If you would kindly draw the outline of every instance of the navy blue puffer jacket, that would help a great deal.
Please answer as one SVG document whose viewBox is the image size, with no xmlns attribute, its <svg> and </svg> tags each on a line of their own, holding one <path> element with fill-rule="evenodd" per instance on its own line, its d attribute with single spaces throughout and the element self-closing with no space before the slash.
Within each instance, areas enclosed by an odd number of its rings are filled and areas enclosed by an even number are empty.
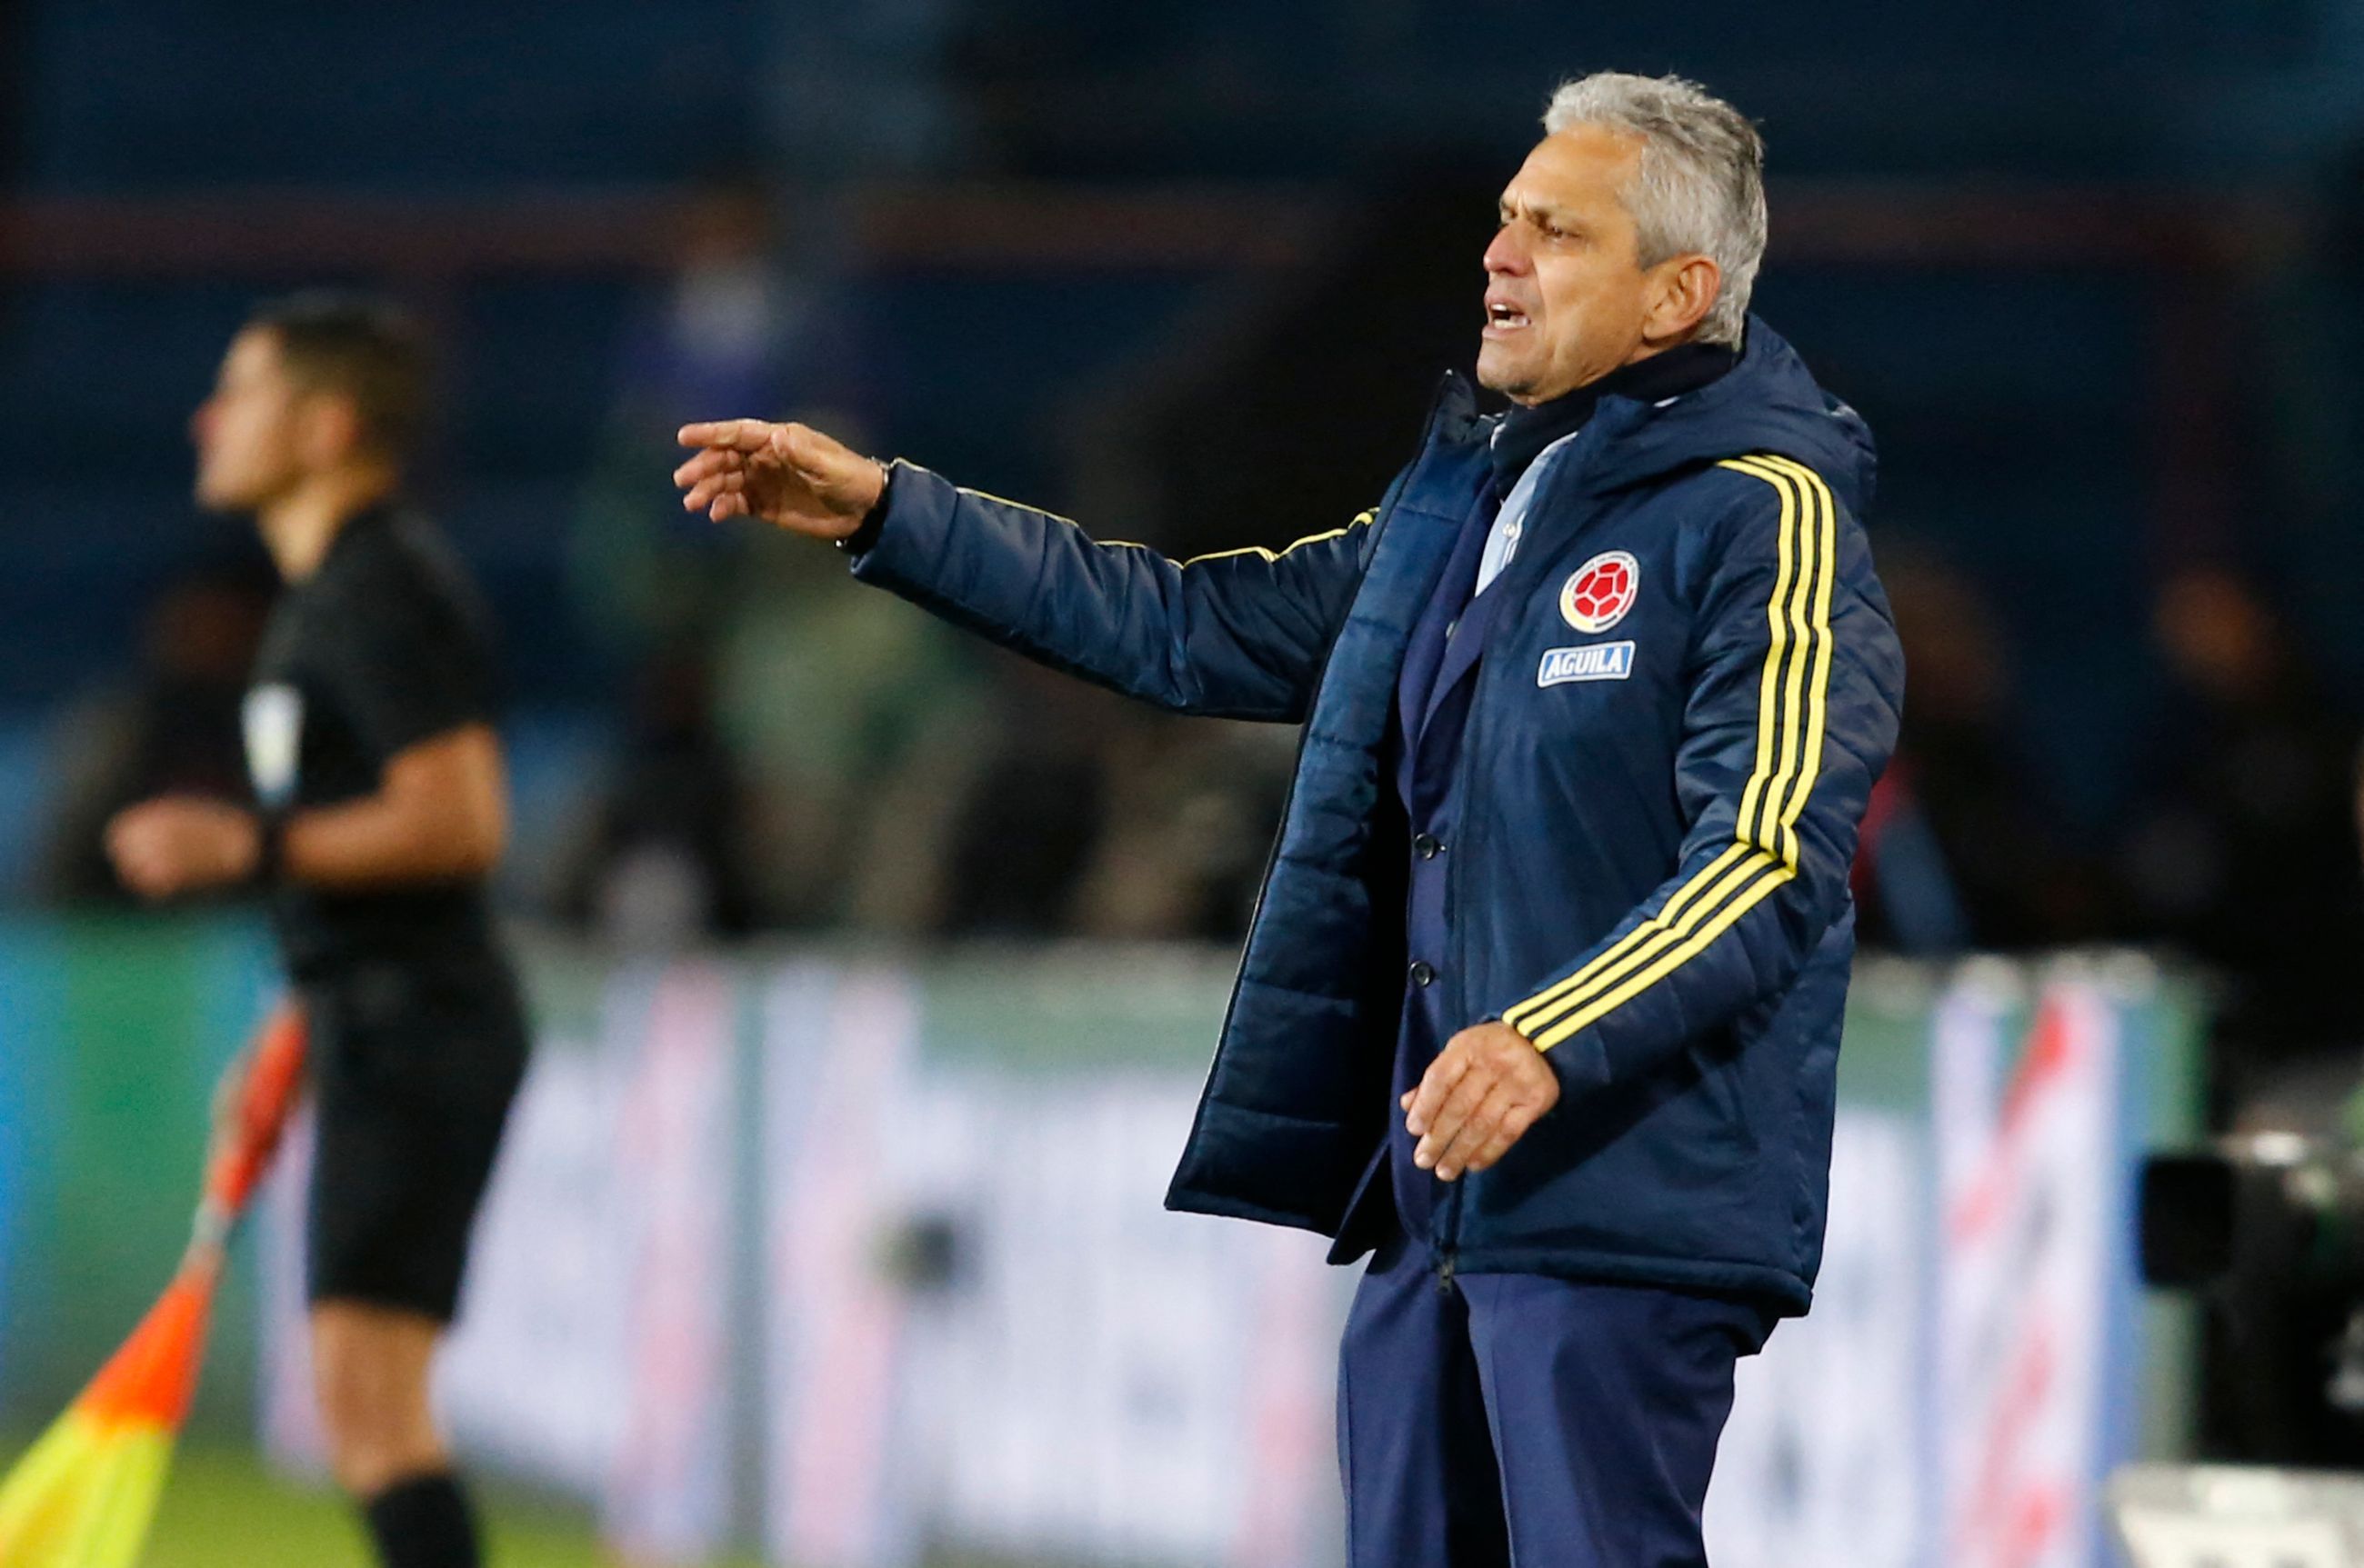
<svg viewBox="0 0 2364 1568">
<path fill-rule="evenodd" d="M 1456 1183 L 1430 1241 L 1464 1272 L 1526 1272 L 1741 1292 L 1803 1311 L 1821 1255 L 1841 1026 L 1854 940 L 1848 876 L 1860 816 L 1896 738 L 1903 669 L 1859 520 L 1874 472 L 1868 431 L 1768 328 L 1753 319 L 1739 364 L 1712 385 L 1657 406 L 1608 396 L 1541 485 L 1487 643 L 1460 753 L 1462 818 L 1450 868 L 1447 1016 L 1506 1021 L 1549 1054 L 1565 1095 L 1496 1167 Z M 1459 530 L 1489 523 L 1489 419 L 1456 377 L 1442 393 L 1419 453 L 1369 514 L 1279 553 L 1252 549 L 1180 564 L 898 463 L 881 528 L 855 573 L 1035 658 L 1176 711 L 1305 724 L 1297 776 L 1199 1114 L 1168 1205 L 1336 1233 L 1391 1115 L 1388 1084 L 1402 1001 L 1401 828 L 1380 759 L 1407 639 Z"/>
</svg>

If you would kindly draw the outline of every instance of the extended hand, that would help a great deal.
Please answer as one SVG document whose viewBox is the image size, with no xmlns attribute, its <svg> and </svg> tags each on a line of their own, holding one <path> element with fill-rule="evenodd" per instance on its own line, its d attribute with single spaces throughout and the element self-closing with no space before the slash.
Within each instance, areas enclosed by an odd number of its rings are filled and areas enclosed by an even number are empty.
<svg viewBox="0 0 2364 1568">
<path fill-rule="evenodd" d="M 240 882 L 255 873 L 262 847 L 260 827 L 251 813 L 222 802 L 192 796 L 163 796 L 130 807 L 117 815 L 107 827 L 105 845 L 119 876 L 130 889 L 151 901 Z"/>
<path fill-rule="evenodd" d="M 883 493 L 886 473 L 878 462 L 806 426 L 740 419 L 684 426 L 677 434 L 681 445 L 703 449 L 675 470 L 674 482 L 686 489 L 683 505 L 687 511 L 705 510 L 713 521 L 745 515 L 807 536 L 837 540 L 853 535 Z"/>
<path fill-rule="evenodd" d="M 1465 1171 L 1482 1171 L 1496 1163 L 1519 1138 L 1556 1104 L 1562 1092 L 1556 1073 L 1534 1045 L 1504 1023 L 1490 1022 L 1461 1030 L 1430 1066 L 1417 1090 L 1401 1097 L 1409 1131 L 1417 1138 L 1414 1163 L 1449 1183 Z"/>
</svg>

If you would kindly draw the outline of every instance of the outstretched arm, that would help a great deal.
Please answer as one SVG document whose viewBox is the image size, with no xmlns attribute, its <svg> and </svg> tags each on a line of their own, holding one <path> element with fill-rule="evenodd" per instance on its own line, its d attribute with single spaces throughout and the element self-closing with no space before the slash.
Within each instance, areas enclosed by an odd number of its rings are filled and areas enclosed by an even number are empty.
<svg viewBox="0 0 2364 1568">
<path fill-rule="evenodd" d="M 856 574 L 1043 662 L 1176 711 L 1292 722 L 1303 716 L 1331 639 L 1344 617 L 1364 567 L 1372 514 L 1279 552 L 1247 549 L 1178 563 L 1142 546 L 1097 542 L 1066 518 L 962 488 L 908 462 L 887 468 L 804 426 L 742 420 L 685 427 L 680 440 L 701 450 L 675 473 L 686 506 L 718 519 L 748 515 L 805 536 L 858 547 Z"/>
</svg>

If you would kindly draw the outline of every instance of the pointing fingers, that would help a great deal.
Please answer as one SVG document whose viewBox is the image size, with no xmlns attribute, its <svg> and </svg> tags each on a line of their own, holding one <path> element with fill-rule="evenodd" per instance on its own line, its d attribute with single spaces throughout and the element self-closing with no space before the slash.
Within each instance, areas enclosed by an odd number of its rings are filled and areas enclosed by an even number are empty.
<svg viewBox="0 0 2364 1568">
<path fill-rule="evenodd" d="M 682 446 L 727 449 L 742 452 L 753 452 L 763 449 L 780 427 L 763 420 L 743 418 L 686 425 L 677 431 L 677 440 Z"/>
<path fill-rule="evenodd" d="M 686 485 L 716 473 L 733 471 L 743 466 L 745 460 L 742 454 L 732 449 L 708 448 L 686 460 L 674 471 L 673 479 L 676 484 Z"/>
<path fill-rule="evenodd" d="M 743 492 L 747 479 L 743 472 L 734 470 L 714 473 L 699 480 L 686 494 L 683 500 L 684 509 L 695 512 L 708 507 L 721 496 Z"/>
</svg>

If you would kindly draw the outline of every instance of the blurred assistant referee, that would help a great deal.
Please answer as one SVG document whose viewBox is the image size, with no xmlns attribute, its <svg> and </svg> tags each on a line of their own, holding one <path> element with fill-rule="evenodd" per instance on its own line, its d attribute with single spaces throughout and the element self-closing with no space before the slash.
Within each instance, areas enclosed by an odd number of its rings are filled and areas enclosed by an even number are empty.
<svg viewBox="0 0 2364 1568">
<path fill-rule="evenodd" d="M 108 849 L 124 881 L 151 899 L 261 880 L 311 1032 L 318 1131 L 307 1228 L 307 1279 L 316 1387 L 337 1479 L 362 1507 L 380 1557 L 391 1568 L 470 1568 L 481 1560 L 474 1521 L 429 1411 L 429 1367 L 455 1306 L 473 1222 L 527 1058 L 528 1035 L 516 981 L 493 932 L 484 888 L 507 831 L 502 756 L 494 732 L 488 627 L 472 589 L 433 526 L 398 503 L 403 462 L 424 413 L 424 369 L 418 339 L 403 318 L 370 300 L 308 295 L 260 312 L 231 343 L 214 392 L 194 418 L 200 503 L 212 511 L 252 514 L 286 586 L 266 632 L 243 714 L 256 810 L 188 796 L 156 799 L 128 809 L 109 827 Z"/>
<path fill-rule="evenodd" d="M 1478 380 L 1512 406 L 1481 417 L 1464 382 L 1448 379 L 1419 452 L 1369 514 L 1279 553 L 1250 549 L 1181 565 L 899 462 L 887 469 L 805 428 L 742 420 L 686 428 L 685 505 L 841 541 L 859 575 L 1048 663 L 1176 710 L 1304 724 L 1297 774 L 1216 1058 L 1168 1205 L 1329 1233 L 1340 1262 L 1372 1253 L 1343 1343 L 1339 1428 L 1355 1568 L 1665 1568 L 1704 1562 L 1700 1517 L 1738 1361 L 1808 1302 L 1822 1251 L 1842 1018 L 1854 942 L 1848 873 L 1861 814 L 1895 740 L 1903 673 L 1859 519 L 1874 468 L 1867 428 L 1746 306 L 1767 234 L 1759 137 L 1734 108 L 1683 81 L 1598 74 L 1561 87 L 1539 142 L 1502 194 L 1487 272 Z"/>
</svg>

